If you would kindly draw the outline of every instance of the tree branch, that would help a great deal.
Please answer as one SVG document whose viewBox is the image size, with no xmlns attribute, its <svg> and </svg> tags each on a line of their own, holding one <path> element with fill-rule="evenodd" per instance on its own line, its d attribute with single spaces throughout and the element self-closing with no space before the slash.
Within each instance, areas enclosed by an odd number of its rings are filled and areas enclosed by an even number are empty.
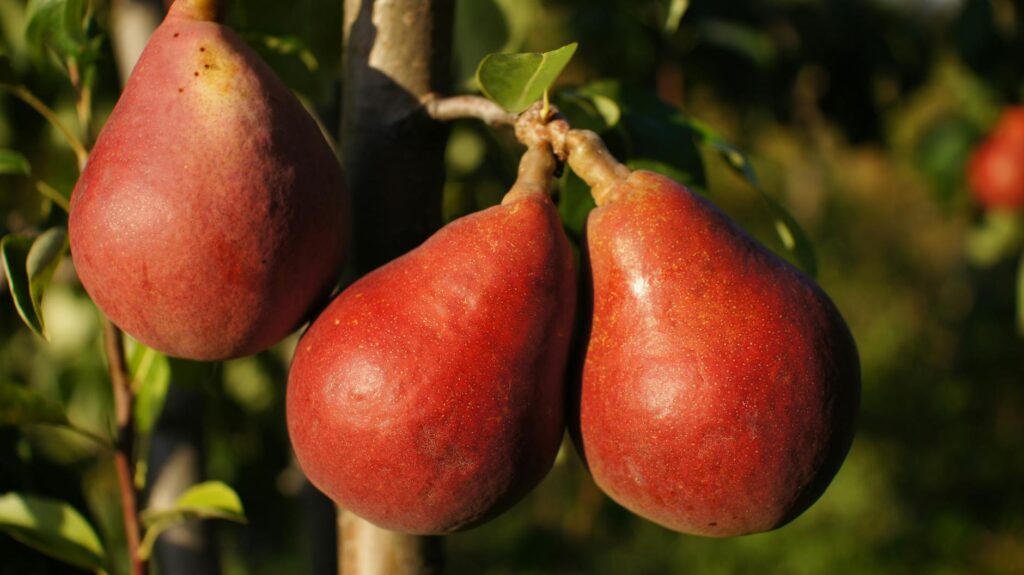
<svg viewBox="0 0 1024 575">
<path fill-rule="evenodd" d="M 134 434 L 133 408 L 134 396 L 124 353 L 123 333 L 105 316 L 103 322 L 105 341 L 105 348 L 113 390 L 116 426 L 115 452 L 114 456 L 120 494 L 127 547 L 133 575 L 145 575 L 147 571 L 147 564 L 139 558 L 140 529 L 138 515 L 137 493 L 133 481 L 134 476 L 133 461 L 135 439 Z"/>
<path fill-rule="evenodd" d="M 458 119 L 478 119 L 492 126 L 507 125 L 514 125 L 518 116 L 508 112 L 492 101 L 479 96 L 465 95 L 441 98 L 435 94 L 428 94 L 423 100 L 423 104 L 426 111 L 433 119 L 440 121 L 450 121 Z"/>
</svg>

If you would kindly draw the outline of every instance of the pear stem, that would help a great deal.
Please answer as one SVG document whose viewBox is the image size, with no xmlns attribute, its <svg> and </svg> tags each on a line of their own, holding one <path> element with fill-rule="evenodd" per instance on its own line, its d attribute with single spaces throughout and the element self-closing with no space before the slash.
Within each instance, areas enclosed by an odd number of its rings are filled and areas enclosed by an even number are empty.
<svg viewBox="0 0 1024 575">
<path fill-rule="evenodd" d="M 601 138 L 595 132 L 573 129 L 566 119 L 546 99 L 535 104 L 518 116 L 505 111 L 495 103 L 479 96 L 459 96 L 443 98 L 431 93 L 421 100 L 428 115 L 437 120 L 444 121 L 467 118 L 479 119 L 491 125 L 514 125 L 517 140 L 531 149 L 541 143 L 548 143 L 547 154 L 553 153 L 560 159 L 568 162 L 571 168 L 590 186 L 596 203 L 599 207 L 616 198 L 614 192 L 618 183 L 628 177 L 631 171 L 611 155 Z"/>
<path fill-rule="evenodd" d="M 603 141 L 597 134 L 590 130 L 569 130 L 565 140 L 566 153 L 570 167 L 591 187 L 591 193 L 598 207 L 616 199 L 615 191 L 619 183 L 626 179 L 632 172 L 629 168 L 615 159 L 608 150 Z"/>
<path fill-rule="evenodd" d="M 541 141 L 529 147 L 523 156 L 519 164 L 517 180 L 502 200 L 502 204 L 507 204 L 526 195 L 539 194 L 548 194 L 556 167 L 556 159 L 548 142 Z"/>
<path fill-rule="evenodd" d="M 168 15 L 175 15 L 198 21 L 221 22 L 223 15 L 223 10 L 226 4 L 226 0 L 175 0 L 169 11 Z"/>
</svg>

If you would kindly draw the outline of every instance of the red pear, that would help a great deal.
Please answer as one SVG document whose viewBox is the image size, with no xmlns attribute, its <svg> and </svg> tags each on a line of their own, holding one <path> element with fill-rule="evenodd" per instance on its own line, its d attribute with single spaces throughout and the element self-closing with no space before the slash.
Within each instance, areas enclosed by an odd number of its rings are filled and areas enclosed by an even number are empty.
<svg viewBox="0 0 1024 575">
<path fill-rule="evenodd" d="M 363 277 L 335 299 L 301 339 L 290 370 L 287 398 L 288 431 L 298 460 L 311 482 L 346 509 L 382 527 L 412 533 L 444 533 L 476 525 L 506 510 L 540 482 L 553 463 L 564 431 L 564 378 L 575 299 L 575 278 L 571 251 L 548 192 L 554 161 L 547 147 L 534 147 L 524 156 L 518 181 L 499 205 L 451 222 L 416 249 Z"/>
<path fill-rule="evenodd" d="M 574 435 L 597 484 L 613 499 L 644 518 L 685 533 L 721 537 L 771 530 L 794 518 L 821 496 L 850 448 L 859 397 L 859 363 L 854 341 L 834 304 L 811 280 L 756 242 L 708 202 L 667 177 L 644 171 L 630 173 L 620 166 L 604 171 L 614 179 L 595 194 L 599 206 L 590 213 L 586 233 L 584 280 L 587 290 L 582 367 Z"/>
<path fill-rule="evenodd" d="M 335 285 L 347 244 L 347 199 L 340 166 L 313 119 L 264 62 L 231 30 L 213 21 L 215 1 L 179 0 L 152 36 L 98 140 L 73 194 L 69 226 L 73 259 L 80 279 L 93 300 L 114 323 L 145 344 L 172 355 L 200 360 L 220 360 L 259 352 L 297 328 Z"/>
<path fill-rule="evenodd" d="M 991 210 L 1016 210 L 1024 207 L 1024 107 L 1012 107 L 1005 110 L 990 135 L 974 150 L 969 161 L 967 172 L 969 185 L 975 199 L 981 206 Z"/>
</svg>

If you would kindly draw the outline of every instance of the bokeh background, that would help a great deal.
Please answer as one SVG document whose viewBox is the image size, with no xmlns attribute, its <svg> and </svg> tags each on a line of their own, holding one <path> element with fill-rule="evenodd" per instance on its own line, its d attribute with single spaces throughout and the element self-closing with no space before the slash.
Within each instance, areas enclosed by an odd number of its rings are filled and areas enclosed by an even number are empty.
<svg viewBox="0 0 1024 575">
<path fill-rule="evenodd" d="M 843 311 L 859 344 L 863 373 L 862 410 L 853 451 L 824 497 L 802 517 L 772 533 L 718 541 L 676 534 L 633 516 L 598 492 L 568 443 L 544 483 L 512 511 L 482 527 L 445 538 L 447 568 L 450 573 L 1024 573 L 1024 343 L 1014 320 L 1022 244 L 1021 215 L 984 213 L 972 200 L 964 176 L 968 156 L 1005 108 L 1024 98 L 1024 6 L 1013 0 L 694 0 L 678 26 L 666 25 L 670 2 L 626 0 L 457 0 L 452 93 L 472 91 L 476 64 L 494 51 L 545 51 L 578 40 L 580 49 L 559 82 L 561 101 L 570 103 L 597 83 L 650 139 L 641 141 L 597 111 L 613 147 L 627 156 L 645 148 L 668 171 L 677 170 L 769 246 L 786 255 L 757 192 L 710 149 L 693 160 L 685 130 L 665 127 L 666 114 L 681 112 L 714 128 L 750 156 L 767 193 L 780 200 L 802 225 L 817 251 L 819 281 Z M 319 564 L 313 553 L 332 538 L 309 519 L 310 499 L 289 451 L 282 400 L 293 337 L 267 353 L 218 366 L 171 362 L 173 393 L 194 403 L 200 465 L 207 477 L 225 481 L 240 493 L 250 523 L 216 525 L 216 551 L 226 574 L 307 573 Z M 0 379 L 32 388 L 65 405 L 76 424 L 99 431 L 107 427 L 111 398 L 102 354 L 98 315 L 65 261 L 45 297 L 43 309 L 52 341 L 47 343 L 30 333 L 17 316 L 5 282 L 0 282 Z M 341 11 L 339 0 L 234 0 L 227 19 L 252 42 L 332 132 L 338 126 Z M 78 436 L 47 427 L 0 430 L 0 493 L 15 490 L 67 499 L 92 520 L 111 549 L 123 538 L 111 461 Z M 468 121 L 452 125 L 443 211 L 447 220 L 496 203 L 513 180 L 518 150 L 508 133 Z M 25 30 L 26 18 L 47 1 L 0 0 L 0 47 L 3 81 L 24 84 L 75 126 L 75 95 L 65 73 Z M 33 175 L 69 195 L 77 173 L 74 156 L 56 131 L 21 101 L 0 92 L 0 148 L 17 150 L 30 159 Z M 0 174 L 0 234 L 35 231 L 64 221 L 65 215 L 37 193 L 32 178 Z M 110 43 L 110 3 L 94 2 L 93 136 L 115 102 L 120 83 Z M 0 534 L 0 574 L 72 572 Z M 561 185 L 567 227 L 574 236 L 586 207 L 569 179 Z"/>
</svg>

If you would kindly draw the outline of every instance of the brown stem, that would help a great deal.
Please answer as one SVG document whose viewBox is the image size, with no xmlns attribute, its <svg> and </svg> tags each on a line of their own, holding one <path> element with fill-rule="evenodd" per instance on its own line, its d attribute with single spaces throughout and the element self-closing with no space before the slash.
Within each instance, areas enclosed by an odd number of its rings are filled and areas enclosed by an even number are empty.
<svg viewBox="0 0 1024 575">
<path fill-rule="evenodd" d="M 515 125 L 517 139 L 530 147 L 542 142 L 549 143 L 555 154 L 561 159 L 568 162 L 573 171 L 583 179 L 591 188 L 591 192 L 598 207 L 615 198 L 613 192 L 616 188 L 617 184 L 629 176 L 630 170 L 611 155 L 603 141 L 595 132 L 573 129 L 566 119 L 558 113 L 557 109 L 538 102 L 521 114 Z"/>
<path fill-rule="evenodd" d="M 133 575 L 145 575 L 147 571 L 147 563 L 139 558 L 140 528 L 138 514 L 137 494 L 133 480 L 134 476 L 133 461 L 135 439 L 134 434 L 133 407 L 134 396 L 124 353 L 123 333 L 110 320 L 104 317 L 105 352 L 108 360 L 114 400 L 116 427 L 115 454 L 115 464 L 118 480 L 126 540 Z"/>
<path fill-rule="evenodd" d="M 441 98 L 431 92 L 423 100 L 423 104 L 427 113 L 434 119 L 440 121 L 450 121 L 458 119 L 477 119 L 493 126 L 504 125 L 514 125 L 517 119 L 516 115 L 508 112 L 492 101 L 479 96 L 465 95 Z"/>
<path fill-rule="evenodd" d="M 461 96 L 442 98 L 430 93 L 423 101 L 424 107 L 432 118 L 442 121 L 466 118 L 479 119 L 493 125 L 514 125 L 517 139 L 523 144 L 531 148 L 543 143 L 560 159 L 569 163 L 573 170 L 590 186 L 596 203 L 600 206 L 614 199 L 616 184 L 629 176 L 630 170 L 611 155 L 601 138 L 594 132 L 574 129 L 555 107 L 539 101 L 517 117 L 506 112 L 493 102 L 478 96 Z"/>
<path fill-rule="evenodd" d="M 616 198 L 614 193 L 618 184 L 630 175 L 630 169 L 615 159 L 608 150 L 603 141 L 597 134 L 591 131 L 573 129 L 568 132 L 564 140 L 565 152 L 570 166 L 591 188 L 591 193 L 597 205 L 601 206 Z"/>
<path fill-rule="evenodd" d="M 223 15 L 223 10 L 228 1 L 224 0 L 176 0 L 171 6 L 169 10 L 169 15 L 180 15 L 190 19 L 202 21 L 221 22 Z"/>
</svg>

